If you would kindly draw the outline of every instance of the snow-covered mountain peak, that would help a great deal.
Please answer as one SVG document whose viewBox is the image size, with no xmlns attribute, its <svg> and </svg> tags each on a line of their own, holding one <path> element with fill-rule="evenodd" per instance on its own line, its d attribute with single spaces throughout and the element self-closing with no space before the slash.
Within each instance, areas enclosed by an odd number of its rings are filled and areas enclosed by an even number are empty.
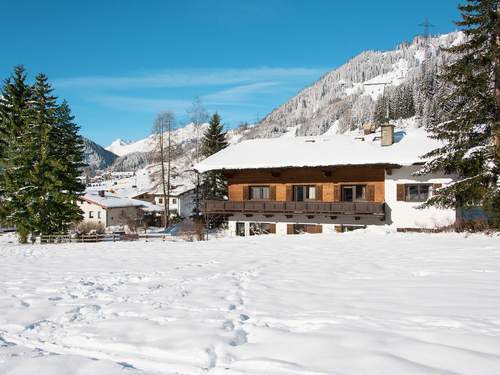
<svg viewBox="0 0 500 375">
<path fill-rule="evenodd" d="M 394 49 L 387 51 L 378 51 L 370 50 L 360 53 L 338 68 L 327 73 L 317 81 L 302 90 L 288 101 L 274 110 L 243 137 L 246 138 L 255 138 L 278 137 L 291 132 L 295 135 L 318 135 L 327 132 L 334 133 L 331 126 L 335 126 L 335 133 L 341 133 L 358 128 L 364 124 L 373 120 L 376 101 L 384 94 L 403 84 L 408 85 L 408 91 L 415 95 L 416 85 L 436 73 L 437 69 L 446 62 L 447 55 L 442 48 L 458 44 L 464 38 L 460 31 L 428 38 L 418 36 L 411 42 L 403 42 Z M 423 117 L 424 109 L 419 107 L 416 115 Z"/>
</svg>

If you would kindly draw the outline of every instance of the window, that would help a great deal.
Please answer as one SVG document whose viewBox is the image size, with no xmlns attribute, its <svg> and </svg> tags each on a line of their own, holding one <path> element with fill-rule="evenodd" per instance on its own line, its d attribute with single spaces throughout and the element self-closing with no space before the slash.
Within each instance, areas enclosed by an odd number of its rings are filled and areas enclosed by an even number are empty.
<svg viewBox="0 0 500 375">
<path fill-rule="evenodd" d="M 241 222 L 237 222 L 236 225 L 236 235 L 239 236 L 245 236 L 245 223 Z"/>
<path fill-rule="evenodd" d="M 101 211 L 98 211 L 97 214 L 97 218 L 100 219 L 101 219 Z"/>
<path fill-rule="evenodd" d="M 94 216 L 93 211 L 89 211 L 89 216 L 90 220 L 92 218 L 94 218 Z"/>
<path fill-rule="evenodd" d="M 268 200 L 270 196 L 270 190 L 269 186 L 250 186 L 249 189 L 250 200 Z"/>
<path fill-rule="evenodd" d="M 253 235 L 257 235 L 275 233 L 275 225 L 270 223 L 250 223 L 250 225 L 249 232 L 251 236 Z"/>
<path fill-rule="evenodd" d="M 357 201 L 365 201 L 366 199 L 366 185 L 351 185 L 347 186 L 342 186 L 342 201 L 348 202 Z"/>
<path fill-rule="evenodd" d="M 406 184 L 405 187 L 406 188 L 405 195 L 405 200 L 407 201 L 418 202 L 422 202 L 426 201 L 429 197 L 430 189 L 431 184 Z"/>
<path fill-rule="evenodd" d="M 159 204 L 163 204 L 163 198 L 159 198 L 158 200 Z"/>
<path fill-rule="evenodd" d="M 318 233 L 322 233 L 322 225 L 310 224 L 288 224 L 287 234 L 299 234 L 308 233 L 313 234 Z"/>
<path fill-rule="evenodd" d="M 316 186 L 312 185 L 294 185 L 293 188 L 293 201 L 299 201 L 297 202 L 308 200 L 315 200 L 316 198 Z"/>
<path fill-rule="evenodd" d="M 172 204 L 177 204 L 177 199 L 175 198 L 172 199 Z"/>
</svg>

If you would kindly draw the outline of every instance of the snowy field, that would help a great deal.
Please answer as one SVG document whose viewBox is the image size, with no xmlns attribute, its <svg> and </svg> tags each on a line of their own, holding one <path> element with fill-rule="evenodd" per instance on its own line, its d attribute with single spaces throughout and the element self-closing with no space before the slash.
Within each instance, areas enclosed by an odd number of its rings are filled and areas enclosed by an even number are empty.
<svg viewBox="0 0 500 375">
<path fill-rule="evenodd" d="M 341 235 L 276 236 L 224 239 L 194 243 L 173 243 L 151 242 L 20 246 L 9 243 L 0 235 L 0 374 L 96 375 L 141 374 L 409 374 L 500 374 L 500 239 L 477 235 L 441 234 L 437 235 L 355 232 Z"/>
</svg>

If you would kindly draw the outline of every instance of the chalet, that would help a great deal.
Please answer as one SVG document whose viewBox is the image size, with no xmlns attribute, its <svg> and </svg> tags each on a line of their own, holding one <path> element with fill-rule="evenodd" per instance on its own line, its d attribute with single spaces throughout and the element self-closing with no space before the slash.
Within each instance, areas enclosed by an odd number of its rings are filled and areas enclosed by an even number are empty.
<svg viewBox="0 0 500 375">
<path fill-rule="evenodd" d="M 148 216 L 154 215 L 163 209 L 157 206 L 152 203 L 139 200 L 122 197 L 112 193 L 102 190 L 98 191 L 91 191 L 80 197 L 78 204 L 79 208 L 83 211 L 83 221 L 87 221 L 101 223 L 106 227 L 128 225 L 142 225 Z"/>
<path fill-rule="evenodd" d="M 263 139 L 245 141 L 229 147 L 200 162 L 196 167 L 197 172 L 222 171 L 228 179 L 228 200 L 204 202 L 204 211 L 208 214 L 220 214 L 228 217 L 230 230 L 236 235 L 248 235 L 262 233 L 294 234 L 304 232 L 315 233 L 350 230 L 371 225 L 390 225 L 401 230 L 431 228 L 452 224 L 455 220 L 455 211 L 433 208 L 417 209 L 431 195 L 439 194 L 439 187 L 453 182 L 453 176 L 444 174 L 415 176 L 424 161 L 419 157 L 440 145 L 429 138 L 423 129 L 396 130 L 392 125 L 382 126 L 380 133 L 366 134 L 359 136 L 348 135 Z"/>
</svg>

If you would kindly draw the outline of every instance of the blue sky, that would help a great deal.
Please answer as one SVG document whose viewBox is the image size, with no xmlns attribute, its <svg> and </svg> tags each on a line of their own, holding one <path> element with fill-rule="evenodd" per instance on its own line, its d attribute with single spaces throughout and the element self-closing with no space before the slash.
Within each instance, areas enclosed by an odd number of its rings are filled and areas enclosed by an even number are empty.
<svg viewBox="0 0 500 375">
<path fill-rule="evenodd" d="M 457 0 L 421 0 L 417 1 L 385 0 L 376 1 L 368 0 L 167 0 L 131 1 L 94 0 L 78 1 L 0 0 L 0 23 L 3 31 L 0 61 L 0 78 L 6 78 L 16 64 L 24 64 L 32 78 L 39 71 L 47 74 L 59 97 L 68 100 L 83 134 L 101 144 L 106 145 L 116 138 L 138 139 L 148 135 L 157 112 L 170 109 L 175 112 L 180 123 L 187 121 L 186 111 L 194 97 L 199 97 L 211 113 L 217 110 L 228 128 L 245 121 L 253 123 L 325 73 L 366 49 L 388 50 L 421 32 L 420 23 L 427 18 L 434 24 L 433 33 L 449 32 L 456 29 L 452 21 L 458 19 Z"/>
</svg>

